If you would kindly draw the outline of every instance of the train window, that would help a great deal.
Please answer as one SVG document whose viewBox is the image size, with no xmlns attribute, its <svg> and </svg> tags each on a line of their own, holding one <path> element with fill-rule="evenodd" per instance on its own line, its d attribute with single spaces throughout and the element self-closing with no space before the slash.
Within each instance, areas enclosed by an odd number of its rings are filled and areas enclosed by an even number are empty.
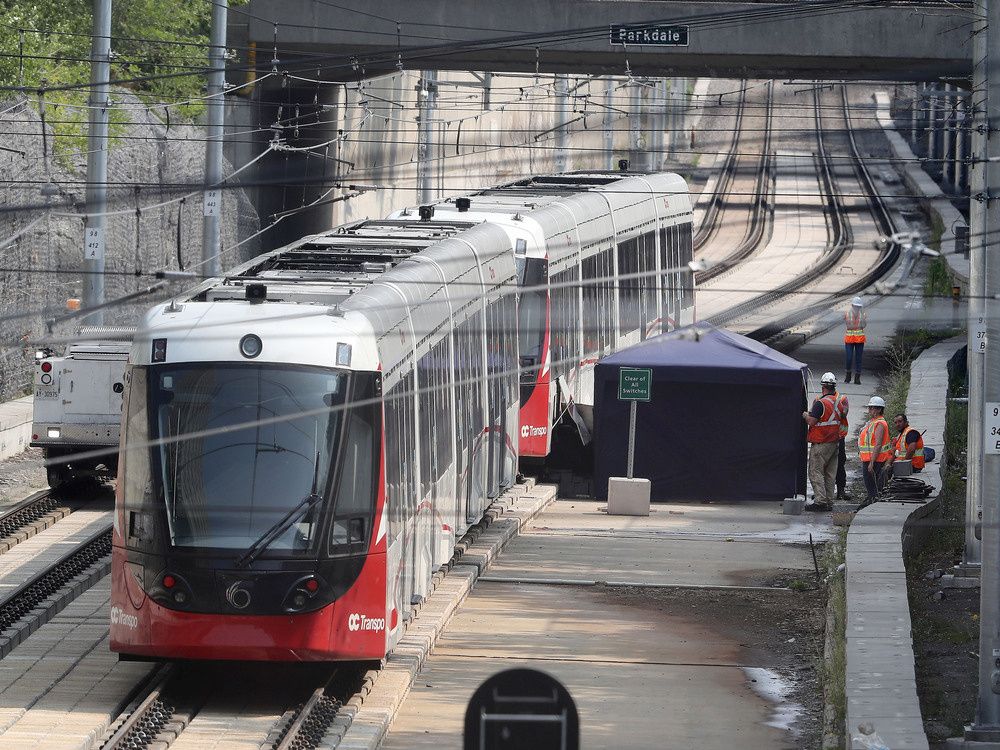
<svg viewBox="0 0 1000 750">
<path fill-rule="evenodd" d="M 401 490 L 403 454 L 401 448 L 403 437 L 402 411 L 403 405 L 400 401 L 401 384 L 397 383 L 386 395 L 384 399 L 386 458 L 386 501 L 388 505 L 389 535 L 390 541 L 397 537 L 402 528 L 403 515 L 402 511 Z"/>
<path fill-rule="evenodd" d="M 293 510 L 302 507 L 301 518 L 268 545 L 271 550 L 302 554 L 313 547 L 318 510 L 300 504 L 314 492 L 326 496 L 339 453 L 341 409 L 332 408 L 344 403 L 345 387 L 331 388 L 331 379 L 347 379 L 349 374 L 332 375 L 328 369 L 292 366 L 211 363 L 156 367 L 157 377 L 148 387 L 151 424 L 157 433 L 150 438 L 167 438 L 195 433 L 203 436 L 166 442 L 153 451 L 159 465 L 153 479 L 160 491 L 171 543 L 178 547 L 221 548 L 247 548 Z"/>
<path fill-rule="evenodd" d="M 678 226 L 680 239 L 679 246 L 679 265 L 686 266 L 693 259 L 692 223 L 686 223 Z M 683 307 L 690 308 L 694 303 L 694 285 L 693 272 L 686 268 L 678 274 L 679 280 L 683 280 Z"/>
<path fill-rule="evenodd" d="M 144 447 L 128 450 L 126 439 L 133 440 L 141 446 L 148 441 L 147 388 L 147 368 L 131 367 L 126 380 L 128 384 L 123 406 L 126 421 L 125 428 L 121 432 L 123 464 L 123 489 L 122 496 L 125 513 L 125 532 L 128 545 L 133 548 L 150 546 L 153 539 L 131 533 L 133 529 L 132 514 L 151 514 L 156 510 L 150 466 L 151 449 Z"/>
<path fill-rule="evenodd" d="M 619 335 L 623 336 L 639 328 L 639 281 L 635 274 L 639 271 L 638 258 L 638 237 L 618 244 L 617 252 L 617 278 L 619 321 Z"/>
<path fill-rule="evenodd" d="M 536 382 L 543 358 L 543 344 L 546 331 L 546 318 L 548 303 L 548 261 L 540 258 L 531 258 L 526 260 L 522 279 L 517 318 L 518 348 L 520 358 L 521 382 L 531 384 Z M 505 314 L 509 308 L 510 294 L 504 300 Z"/>
<path fill-rule="evenodd" d="M 586 353 L 594 352 L 600 348 L 600 332 L 601 320 L 603 316 L 600 307 L 600 291 L 597 284 L 599 259 L 597 255 L 582 259 L 582 286 L 583 308 L 582 312 L 584 351 Z"/>
<path fill-rule="evenodd" d="M 364 542 L 370 530 L 375 498 L 375 474 L 373 457 L 378 455 L 370 415 L 372 408 L 361 407 L 352 410 L 348 419 L 342 447 L 339 455 L 340 469 L 335 495 L 332 499 L 334 506 L 333 524 L 329 542 L 329 554 L 347 551 L 351 548 Z"/>
</svg>

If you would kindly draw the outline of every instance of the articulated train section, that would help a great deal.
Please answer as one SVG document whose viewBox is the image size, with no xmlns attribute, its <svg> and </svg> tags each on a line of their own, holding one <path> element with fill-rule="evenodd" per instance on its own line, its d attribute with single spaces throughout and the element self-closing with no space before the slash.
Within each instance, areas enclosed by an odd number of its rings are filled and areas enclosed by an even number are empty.
<svg viewBox="0 0 1000 750">
<path fill-rule="evenodd" d="M 147 311 L 137 329 L 125 377 L 122 445 L 115 504 L 105 488 L 73 483 L 29 498 L 0 514 L 0 667 L 17 662 L 22 672 L 0 678 L 0 749 L 22 747 L 42 731 L 75 747 L 121 750 L 206 747 L 223 739 L 241 747 L 336 748 L 391 652 L 421 623 L 421 608 L 455 566 L 489 565 L 469 552 L 518 498 L 540 491 L 518 473 L 545 466 L 557 424 L 572 425 L 585 440 L 593 426 L 593 367 L 601 357 L 698 320 L 727 327 L 779 347 L 801 343 L 803 326 L 891 273 L 898 260 L 892 213 L 879 194 L 853 130 L 875 121 L 868 108 L 856 108 L 844 87 L 798 91 L 774 82 L 740 82 L 741 93 L 705 110 L 732 130 L 699 199 L 678 174 L 597 172 L 539 175 L 339 227 L 260 256 Z"/>
</svg>

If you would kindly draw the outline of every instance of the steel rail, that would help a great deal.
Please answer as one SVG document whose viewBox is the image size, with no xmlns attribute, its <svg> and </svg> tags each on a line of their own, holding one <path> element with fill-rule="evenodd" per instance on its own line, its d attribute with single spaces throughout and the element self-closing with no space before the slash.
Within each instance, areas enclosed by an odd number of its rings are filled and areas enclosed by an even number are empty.
<svg viewBox="0 0 1000 750">
<path fill-rule="evenodd" d="M 305 703 L 296 710 L 287 726 L 282 730 L 273 746 L 273 750 L 311 750 L 319 746 L 324 739 L 328 728 L 336 717 L 343 704 L 339 699 L 329 694 L 340 676 L 340 670 L 336 670 L 324 685 L 315 689 Z"/>
<path fill-rule="evenodd" d="M 736 173 L 739 160 L 739 144 L 741 139 L 742 123 L 746 104 L 747 88 L 744 80 L 737 106 L 730 149 L 725 160 L 720 176 L 715 185 L 701 224 L 693 238 L 693 246 L 694 252 L 700 250 L 718 230 L 718 216 L 721 211 L 723 197 L 728 194 Z"/>
<path fill-rule="evenodd" d="M 51 514 L 64 517 L 70 513 L 70 508 L 53 495 L 51 490 L 42 490 L 31 495 L 0 514 L 0 553 L 5 552 L 20 542 L 39 532 L 38 521 Z M 44 524 L 43 528 L 52 524 Z M 64 511 L 60 514 L 60 508 Z"/>
<path fill-rule="evenodd" d="M 817 145 L 818 149 L 817 158 L 826 206 L 825 212 L 830 229 L 830 241 L 820 260 L 796 279 L 769 291 L 751 298 L 709 319 L 713 325 L 724 326 L 758 309 L 772 305 L 828 274 L 833 268 L 853 246 L 853 238 L 847 214 L 842 201 L 827 149 L 819 103 L 819 91 L 814 92 L 814 110 L 816 121 Z M 781 319 L 785 320 L 798 315 L 802 315 L 804 310 L 813 310 L 827 307 L 843 293 L 838 293 Z M 769 339 L 787 329 L 777 327 L 781 324 L 772 322 L 773 334 L 765 334 Z M 845 121 L 850 124 L 845 114 Z"/>
<path fill-rule="evenodd" d="M 106 559 L 110 566 L 111 540 L 111 525 L 92 535 L 76 548 L 65 554 L 45 569 L 23 583 L 0 601 L 0 633 L 10 629 L 29 616 L 34 609 L 65 587 L 76 577 L 92 566 Z M 80 591 L 66 593 L 60 600 L 59 610 L 78 595 Z M 36 619 L 41 619 L 47 622 L 55 613 L 49 607 L 44 618 L 40 613 Z"/>
<path fill-rule="evenodd" d="M 176 664 L 170 663 L 162 666 L 147 684 L 147 691 L 139 703 L 131 709 L 116 731 L 108 739 L 98 746 L 102 750 L 134 750 L 134 748 L 147 746 L 157 738 L 164 726 L 174 720 L 174 708 L 164 700 L 167 687 L 177 674 Z M 142 687 L 138 692 L 142 695 Z"/>
<path fill-rule="evenodd" d="M 774 156 L 772 151 L 773 81 L 769 81 L 767 90 L 764 133 L 761 153 L 758 159 L 757 172 L 750 222 L 746 235 L 735 251 L 718 263 L 695 275 L 696 286 L 702 284 L 721 275 L 735 267 L 754 253 L 765 242 L 765 234 L 769 235 L 773 225 L 770 219 L 772 215 L 774 178 L 773 167 Z"/>
<path fill-rule="evenodd" d="M 845 299 L 860 293 L 887 274 L 897 263 L 900 253 L 900 245 L 889 240 L 876 264 L 859 278 L 856 282 L 825 298 L 751 331 L 748 336 L 771 346 L 775 345 L 789 334 L 791 328 L 820 313 Z M 885 201 L 876 189 L 869 170 L 860 153 L 851 122 L 850 108 L 845 87 L 841 87 L 842 103 L 847 134 L 852 155 L 852 162 L 855 174 L 868 196 L 868 205 L 874 219 L 884 237 L 890 237 L 897 231 Z"/>
</svg>

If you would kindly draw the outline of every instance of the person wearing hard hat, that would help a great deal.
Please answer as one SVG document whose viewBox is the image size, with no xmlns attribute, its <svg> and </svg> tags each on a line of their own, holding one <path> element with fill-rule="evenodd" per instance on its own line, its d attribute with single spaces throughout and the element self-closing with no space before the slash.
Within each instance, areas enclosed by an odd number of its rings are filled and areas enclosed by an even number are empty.
<svg viewBox="0 0 1000 750">
<path fill-rule="evenodd" d="M 854 384 L 860 384 L 860 378 L 863 352 L 866 339 L 865 330 L 867 323 L 867 318 L 861 297 L 856 296 L 852 300 L 850 309 L 845 313 L 844 318 L 846 329 L 844 338 L 846 366 L 845 383 L 850 383 L 852 368 L 854 373 Z"/>
<path fill-rule="evenodd" d="M 872 396 L 867 405 L 869 419 L 860 431 L 858 442 L 859 446 L 859 455 L 863 465 L 863 475 L 867 492 L 867 504 L 874 502 L 878 494 L 882 489 L 887 479 L 887 468 L 891 465 L 892 449 L 888 424 L 884 416 L 885 400 L 878 396 Z"/>
<path fill-rule="evenodd" d="M 835 392 L 835 396 L 840 419 L 837 468 L 835 481 L 837 502 L 843 503 L 850 499 L 846 492 L 846 438 L 849 433 L 848 415 L 849 411 L 849 402 L 846 395 Z M 826 373 L 833 379 L 833 373 Z"/>
<path fill-rule="evenodd" d="M 838 409 L 836 389 L 836 379 L 833 373 L 827 372 L 821 378 L 822 395 L 814 401 L 809 411 L 803 412 L 803 417 L 808 426 L 807 440 L 810 444 L 809 463 L 809 479 L 813 489 L 814 501 L 806 509 L 820 511 L 832 509 L 835 489 L 835 483 L 838 461 L 838 445 L 840 438 L 841 417 Z"/>
<path fill-rule="evenodd" d="M 894 418 L 894 425 L 898 433 L 894 446 L 894 452 L 893 461 L 900 460 L 911 460 L 912 471 L 917 472 L 922 470 L 925 464 L 924 447 L 922 436 L 917 430 L 909 425 L 906 413 L 899 413 Z"/>
</svg>

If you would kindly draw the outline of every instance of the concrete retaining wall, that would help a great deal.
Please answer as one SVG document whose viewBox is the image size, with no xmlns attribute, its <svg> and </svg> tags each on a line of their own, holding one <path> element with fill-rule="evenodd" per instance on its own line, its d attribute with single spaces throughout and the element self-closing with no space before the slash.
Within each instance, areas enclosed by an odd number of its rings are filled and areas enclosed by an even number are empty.
<svg viewBox="0 0 1000 750">
<path fill-rule="evenodd" d="M 0 460 L 6 459 L 23 451 L 28 447 L 31 436 L 33 405 L 33 397 L 28 396 L 19 399 L 0 404 Z"/>
<path fill-rule="evenodd" d="M 942 483 L 944 448 L 945 412 L 948 385 L 947 362 L 965 341 L 953 339 L 928 349 L 913 363 L 906 411 L 911 425 L 925 431 L 924 444 L 935 449 L 938 458 L 918 476 L 936 489 L 929 500 L 923 503 L 876 503 L 858 512 L 850 526 L 847 539 L 847 561 L 846 687 L 847 707 L 846 728 L 849 739 L 859 735 L 858 726 L 870 724 L 888 747 L 924 750 L 928 747 L 916 690 L 914 661 L 904 556 L 918 538 L 913 522 L 935 512 Z M 865 748 L 861 741 L 848 741 L 847 748 Z"/>
<path fill-rule="evenodd" d="M 940 241 L 940 250 L 950 269 L 965 288 L 969 284 L 969 259 L 963 254 L 955 254 L 954 226 L 966 224 L 965 218 L 954 206 L 934 180 L 924 171 L 908 143 L 896 130 L 895 124 L 890 115 L 890 98 L 887 92 L 878 92 L 873 95 L 877 111 L 876 116 L 890 144 L 896 164 L 903 177 L 904 182 L 911 194 L 922 196 L 921 201 L 926 210 L 941 221 L 943 230 Z"/>
</svg>

